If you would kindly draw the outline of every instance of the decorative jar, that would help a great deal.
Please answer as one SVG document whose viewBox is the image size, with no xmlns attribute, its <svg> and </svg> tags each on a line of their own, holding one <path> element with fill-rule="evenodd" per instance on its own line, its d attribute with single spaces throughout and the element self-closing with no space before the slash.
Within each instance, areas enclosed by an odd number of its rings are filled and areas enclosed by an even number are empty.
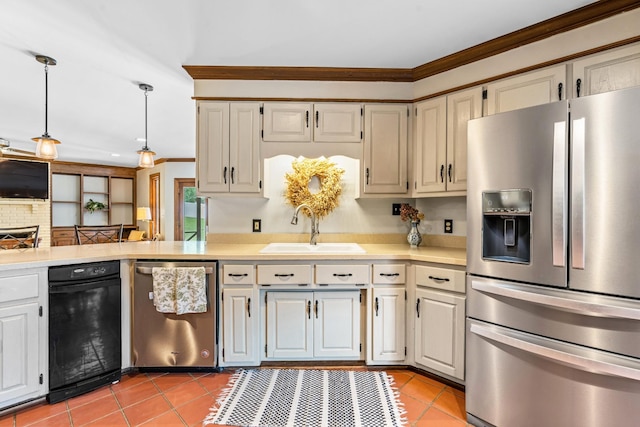
<svg viewBox="0 0 640 427">
<path fill-rule="evenodd" d="M 420 244 L 422 242 L 422 238 L 420 233 L 418 229 L 418 226 L 420 222 L 419 220 L 412 220 L 410 223 L 411 227 L 409 232 L 407 236 L 407 240 L 411 248 L 417 248 Z"/>
</svg>

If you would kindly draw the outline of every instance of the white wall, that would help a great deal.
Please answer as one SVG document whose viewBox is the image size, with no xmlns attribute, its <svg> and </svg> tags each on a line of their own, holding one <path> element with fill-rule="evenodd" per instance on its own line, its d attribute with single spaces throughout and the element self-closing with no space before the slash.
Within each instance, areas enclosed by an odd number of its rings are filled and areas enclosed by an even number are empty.
<svg viewBox="0 0 640 427">
<path fill-rule="evenodd" d="M 265 160 L 265 183 L 264 198 L 209 198 L 209 233 L 252 233 L 252 219 L 262 219 L 262 233 L 310 233 L 310 219 L 300 214 L 298 226 L 290 224 L 294 209 L 285 199 L 284 194 L 286 188 L 285 173 L 291 171 L 292 156 L 284 155 Z M 339 167 L 345 170 L 343 177 L 343 192 L 339 200 L 339 206 L 329 215 L 320 221 L 320 233 L 406 233 L 410 225 L 401 221 L 399 216 L 392 216 L 392 203 L 408 203 L 415 205 L 417 201 L 404 198 L 374 199 L 355 199 L 359 164 L 357 160 L 341 156 L 328 157 Z M 420 230 L 427 234 L 443 234 L 442 218 L 455 219 L 454 230 L 456 235 L 466 235 L 466 205 L 464 196 L 444 199 L 426 199 L 418 201 L 418 206 L 426 215 L 426 220 L 421 223 Z"/>
<path fill-rule="evenodd" d="M 137 171 L 137 207 L 145 207 L 149 206 L 149 176 L 156 173 L 160 173 L 160 204 L 161 208 L 160 221 L 160 233 L 163 240 L 174 240 L 174 180 L 177 178 L 195 178 L 195 162 L 165 162 L 148 169 L 144 169 Z M 148 230 L 148 223 L 138 221 L 138 225 L 141 230 Z"/>
</svg>

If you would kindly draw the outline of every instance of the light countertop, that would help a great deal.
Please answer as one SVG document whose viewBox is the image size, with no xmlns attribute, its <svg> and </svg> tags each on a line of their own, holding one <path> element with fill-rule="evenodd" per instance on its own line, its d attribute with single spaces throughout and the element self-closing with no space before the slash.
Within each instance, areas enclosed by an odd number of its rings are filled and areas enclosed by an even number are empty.
<svg viewBox="0 0 640 427">
<path fill-rule="evenodd" d="M 407 244 L 361 243 L 360 245 L 367 253 L 360 254 L 263 254 L 259 251 L 265 247 L 265 243 L 216 243 L 169 241 L 145 241 L 73 246 L 67 246 L 46 248 L 11 250 L 0 251 L 0 271 L 18 268 L 31 268 L 100 261 L 127 259 L 153 259 L 242 261 L 315 260 L 397 260 L 418 261 L 461 266 L 466 266 L 466 250 L 462 248 L 427 246 L 411 249 Z"/>
</svg>

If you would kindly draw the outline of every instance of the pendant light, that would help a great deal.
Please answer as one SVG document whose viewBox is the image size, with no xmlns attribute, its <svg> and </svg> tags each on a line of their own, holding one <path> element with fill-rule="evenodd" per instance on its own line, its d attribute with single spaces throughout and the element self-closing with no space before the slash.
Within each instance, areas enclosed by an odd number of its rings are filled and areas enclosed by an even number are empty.
<svg viewBox="0 0 640 427">
<path fill-rule="evenodd" d="M 140 156 L 138 166 L 144 168 L 149 168 L 154 167 L 154 160 L 153 156 L 157 154 L 149 149 L 147 143 L 148 139 L 147 134 L 147 104 L 148 92 L 153 91 L 153 86 L 143 83 L 142 82 L 139 86 L 140 89 L 144 91 L 145 99 L 145 144 L 143 148 L 137 152 Z"/>
<path fill-rule="evenodd" d="M 35 57 L 37 61 L 45 65 L 44 69 L 45 71 L 45 133 L 41 136 L 32 138 L 33 141 L 37 143 L 35 156 L 45 159 L 55 159 L 58 157 L 57 150 L 55 146 L 56 144 L 60 144 L 60 141 L 50 137 L 48 133 L 48 66 L 55 66 L 57 63 L 55 59 L 42 55 L 36 55 Z"/>
</svg>

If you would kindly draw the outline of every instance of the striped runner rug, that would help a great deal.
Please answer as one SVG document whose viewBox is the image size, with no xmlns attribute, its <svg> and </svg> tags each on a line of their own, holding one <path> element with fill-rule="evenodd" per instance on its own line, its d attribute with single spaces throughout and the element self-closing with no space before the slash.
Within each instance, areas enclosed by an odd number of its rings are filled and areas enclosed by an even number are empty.
<svg viewBox="0 0 640 427">
<path fill-rule="evenodd" d="M 214 424 L 251 427 L 302 427 L 347 427 L 391 427 L 406 425 L 404 410 L 399 402 L 398 393 L 393 386 L 393 378 L 381 371 L 309 370 L 285 369 L 240 370 L 232 376 L 227 389 L 223 391 L 203 424 Z"/>
</svg>

